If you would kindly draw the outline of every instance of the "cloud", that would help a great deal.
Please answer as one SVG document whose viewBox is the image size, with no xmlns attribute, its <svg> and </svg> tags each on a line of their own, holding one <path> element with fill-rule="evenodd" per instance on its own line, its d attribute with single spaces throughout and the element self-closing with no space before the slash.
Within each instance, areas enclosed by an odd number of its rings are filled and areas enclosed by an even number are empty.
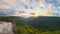
<svg viewBox="0 0 60 34">
<path fill-rule="evenodd" d="M 52 12 L 45 12 L 44 15 L 47 16 L 54 16 L 54 13 Z"/>
<path fill-rule="evenodd" d="M 26 5 L 28 4 L 28 0 L 18 0 L 22 2 Z"/>
<path fill-rule="evenodd" d="M 2 11 L 0 13 L 4 13 L 5 15 L 14 15 L 14 16 L 20 16 L 20 14 L 19 11 L 23 10 L 24 11 L 24 10 L 31 13 L 31 12 L 34 12 L 35 13 L 37 12 L 37 13 L 41 13 L 36 15 L 41 15 L 43 16 L 46 15 L 46 16 L 49 16 L 49 15 L 55 15 L 55 13 L 53 11 L 54 9 L 57 8 L 57 6 L 54 4 L 53 3 L 50 3 L 50 4 L 46 2 L 46 0 L 2 0 L 2 1 L 0 0 L 2 3 L 0 4 L 0 9 L 3 9 L 4 10 L 4 9 L 7 9 L 6 11 Z M 60 0 L 58 0 L 58 3 L 60 3 Z M 52 0 L 47 0 L 51 2 Z M 31 16 L 30 14 L 25 14 Z M 58 7 L 59 9 L 60 7 Z M 8 9 L 11 9 L 11 10 Z M 31 7 L 29 8 L 29 7 Z M 26 9 L 26 8 L 28 8 Z M 17 10 L 17 9 L 19 9 Z M 47 11 L 45 12 L 45 11 Z M 50 12 L 50 11 L 52 11 Z M 31 2 L 32 1 L 32 2 Z M 31 8 L 31 9 L 30 9 Z M 12 10 L 12 11 L 11 10 Z M 14 10 L 14 11 L 13 10 Z M 16 11 L 15 11 L 16 10 Z"/>
<path fill-rule="evenodd" d="M 17 4 L 16 5 L 16 0 L 2 0 L 3 3 L 9 6 L 16 6 Z"/>
<path fill-rule="evenodd" d="M 13 6 L 17 6 L 16 1 L 14 0 L 0 0 L 1 1 L 0 8 L 1 9 L 10 9 L 12 5 Z"/>
<path fill-rule="evenodd" d="M 6 7 L 11 7 L 9 9 L 13 7 L 22 8 L 26 5 L 24 5 L 25 3 L 25 1 L 21 0 L 22 1 L 16 0 L 2 0 L 1 3 L 2 1 L 2 5 L 0 4 L 2 6 L 8 8 Z"/>
<path fill-rule="evenodd" d="M 9 9 L 10 7 L 6 5 L 0 5 L 0 9 Z"/>
<path fill-rule="evenodd" d="M 11 9 L 7 10 L 9 9 L 4 9 L 0 10 L 0 16 L 10 16 L 19 15 L 18 11 L 10 10 Z"/>
<path fill-rule="evenodd" d="M 40 0 L 40 7 L 46 8 L 45 7 L 45 0 Z"/>
<path fill-rule="evenodd" d="M 59 4 L 60 4 L 60 0 L 57 0 Z"/>
<path fill-rule="evenodd" d="M 48 6 L 49 10 L 51 10 L 57 7 L 53 4 L 49 4 Z"/>
<path fill-rule="evenodd" d="M 57 7 L 60 9 L 60 6 Z"/>
</svg>

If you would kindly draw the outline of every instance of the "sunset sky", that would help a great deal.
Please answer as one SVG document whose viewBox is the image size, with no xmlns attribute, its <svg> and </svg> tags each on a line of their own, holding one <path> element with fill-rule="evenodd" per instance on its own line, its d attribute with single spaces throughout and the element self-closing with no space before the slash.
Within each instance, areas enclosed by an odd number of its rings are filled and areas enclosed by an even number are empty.
<svg viewBox="0 0 60 34">
<path fill-rule="evenodd" d="M 60 0 L 0 0 L 0 15 L 14 15 L 12 16 L 16 15 L 20 16 L 20 11 L 24 11 L 28 13 L 26 14 L 35 13 L 36 15 L 47 16 L 55 16 L 53 15 L 58 16 L 60 16 Z M 25 14 L 24 13 L 24 15 L 25 15 Z"/>
</svg>

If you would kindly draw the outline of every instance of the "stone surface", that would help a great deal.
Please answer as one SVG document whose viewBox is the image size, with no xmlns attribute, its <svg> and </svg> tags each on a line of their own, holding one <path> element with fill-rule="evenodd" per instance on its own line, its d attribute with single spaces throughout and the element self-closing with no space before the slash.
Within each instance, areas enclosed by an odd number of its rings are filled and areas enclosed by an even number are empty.
<svg viewBox="0 0 60 34">
<path fill-rule="evenodd" d="M 0 22 L 0 34 L 12 34 L 13 32 L 12 33 L 13 24 L 10 22 Z"/>
</svg>

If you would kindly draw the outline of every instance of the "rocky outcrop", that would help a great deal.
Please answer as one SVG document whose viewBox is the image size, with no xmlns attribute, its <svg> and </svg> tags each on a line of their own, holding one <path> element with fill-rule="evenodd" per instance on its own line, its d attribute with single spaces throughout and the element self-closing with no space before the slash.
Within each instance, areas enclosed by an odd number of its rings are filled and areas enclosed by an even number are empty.
<svg viewBox="0 0 60 34">
<path fill-rule="evenodd" d="M 14 34 L 13 29 L 15 30 L 15 26 L 14 28 L 15 24 L 14 26 L 11 22 L 0 22 L 0 34 Z"/>
</svg>

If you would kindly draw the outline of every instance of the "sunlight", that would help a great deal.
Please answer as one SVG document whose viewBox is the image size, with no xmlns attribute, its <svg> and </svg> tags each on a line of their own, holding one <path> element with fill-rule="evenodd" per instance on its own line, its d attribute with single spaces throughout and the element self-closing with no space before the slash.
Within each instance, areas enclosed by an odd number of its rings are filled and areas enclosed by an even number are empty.
<svg viewBox="0 0 60 34">
<path fill-rule="evenodd" d="M 33 14 L 32 17 L 37 18 L 41 15 L 38 14 Z"/>
</svg>

